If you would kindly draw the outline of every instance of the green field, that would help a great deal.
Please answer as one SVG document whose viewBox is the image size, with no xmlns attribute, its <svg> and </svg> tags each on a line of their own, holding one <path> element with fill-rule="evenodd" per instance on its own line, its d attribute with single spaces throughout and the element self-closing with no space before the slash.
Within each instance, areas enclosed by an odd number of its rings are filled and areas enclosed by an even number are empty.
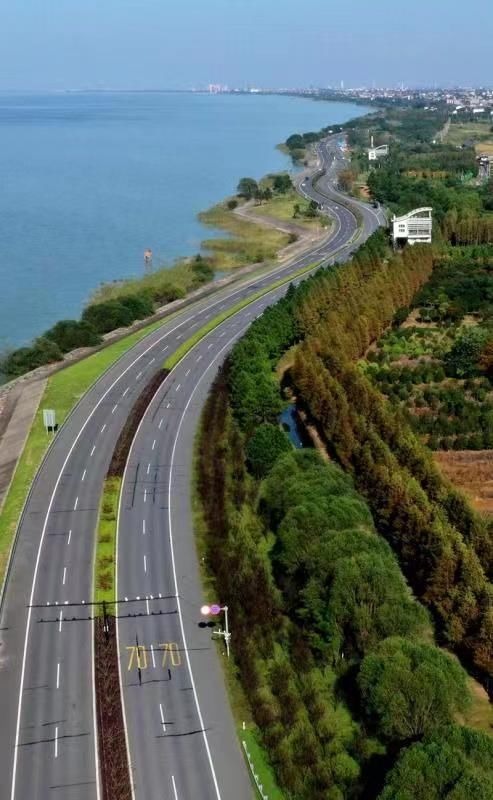
<svg viewBox="0 0 493 800">
<path fill-rule="evenodd" d="M 489 146 L 493 148 L 493 135 L 490 122 L 481 120 L 477 122 L 451 123 L 450 127 L 444 143 L 459 146 L 468 140 L 472 140 L 478 144 L 476 150 L 487 150 Z"/>
<path fill-rule="evenodd" d="M 275 229 L 268 228 L 253 222 L 247 221 L 230 211 L 224 203 L 220 203 L 209 210 L 198 215 L 200 221 L 215 228 L 219 228 L 226 231 L 230 234 L 230 238 L 209 239 L 202 242 L 202 247 L 210 253 L 213 259 L 214 267 L 218 270 L 223 270 L 271 260 L 276 258 L 278 251 L 289 244 L 289 236 Z"/>
<path fill-rule="evenodd" d="M 290 222 L 313 231 L 320 231 L 329 226 L 330 222 L 326 217 L 310 218 L 302 216 L 307 209 L 309 205 L 308 201 L 302 198 L 293 190 L 291 193 L 277 195 L 258 206 L 253 206 L 252 211 L 256 214 L 263 216 L 273 217 L 282 221 Z M 294 217 L 295 205 L 299 205 L 301 216 Z"/>
</svg>

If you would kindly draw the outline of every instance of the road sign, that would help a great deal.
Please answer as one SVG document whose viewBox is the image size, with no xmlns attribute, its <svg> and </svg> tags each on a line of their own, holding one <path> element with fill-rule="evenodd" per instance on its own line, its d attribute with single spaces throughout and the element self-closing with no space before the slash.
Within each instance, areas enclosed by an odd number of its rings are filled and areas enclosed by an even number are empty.
<svg viewBox="0 0 493 800">
<path fill-rule="evenodd" d="M 49 409 L 43 409 L 43 423 L 46 430 L 54 432 L 56 427 L 56 417 L 55 410 Z"/>
</svg>

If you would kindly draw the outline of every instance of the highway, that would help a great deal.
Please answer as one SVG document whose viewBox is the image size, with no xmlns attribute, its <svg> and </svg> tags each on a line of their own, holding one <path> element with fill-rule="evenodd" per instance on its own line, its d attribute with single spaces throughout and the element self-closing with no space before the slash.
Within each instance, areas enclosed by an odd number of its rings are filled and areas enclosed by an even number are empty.
<svg viewBox="0 0 493 800">
<path fill-rule="evenodd" d="M 103 482 L 117 437 L 136 398 L 167 356 L 208 320 L 272 282 L 318 260 L 341 259 L 379 225 L 379 213 L 364 206 L 364 226 L 350 245 L 357 222 L 331 185 L 342 161 L 332 139 L 319 147 L 321 165 L 328 170 L 314 187 L 308 178 L 301 191 L 322 203 L 336 221 L 331 236 L 291 263 L 218 292 L 181 311 L 123 355 L 83 397 L 57 435 L 37 475 L 23 515 L 2 608 L 0 654 L 2 705 L 0 740 L 2 797 L 18 800 L 96 800 L 99 796 L 92 665 L 93 626 L 89 609 L 65 605 L 91 600 L 94 535 Z M 136 800 L 166 798 L 173 800 L 250 798 L 252 792 L 223 685 L 220 662 L 208 631 L 198 627 L 201 592 L 193 537 L 190 485 L 193 437 L 202 406 L 219 363 L 255 316 L 287 290 L 281 286 L 243 309 L 212 331 L 182 360 L 163 383 L 145 415 L 134 442 L 127 467 L 120 506 L 117 561 L 119 598 L 129 598 L 120 606 L 118 628 L 125 715 Z M 141 659 L 142 686 L 138 681 L 137 656 Z"/>
</svg>

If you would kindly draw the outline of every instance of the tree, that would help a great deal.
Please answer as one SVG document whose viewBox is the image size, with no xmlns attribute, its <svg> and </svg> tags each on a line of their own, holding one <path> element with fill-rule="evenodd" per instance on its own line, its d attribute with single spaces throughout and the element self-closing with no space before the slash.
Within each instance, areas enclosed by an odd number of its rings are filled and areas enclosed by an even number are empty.
<svg viewBox="0 0 493 800">
<path fill-rule="evenodd" d="M 388 776 L 384 791 L 379 795 L 379 800 L 448 800 L 493 800 L 493 739 L 484 733 L 455 725 L 451 725 L 444 728 L 440 728 L 422 741 L 407 748 L 402 751 L 396 764 Z"/>
<path fill-rule="evenodd" d="M 104 302 L 89 305 L 84 311 L 82 315 L 82 319 L 90 323 L 97 332 L 102 334 L 113 330 L 120 327 L 127 327 L 134 321 L 135 317 L 131 309 L 117 299 L 112 299 Z"/>
<path fill-rule="evenodd" d="M 19 348 L 8 355 L 2 365 L 2 371 L 10 377 L 16 377 L 46 364 L 58 361 L 64 357 L 57 343 L 48 339 L 40 336 L 30 347 Z"/>
<path fill-rule="evenodd" d="M 258 478 L 264 477 L 270 470 L 279 456 L 283 453 L 292 450 L 288 437 L 277 425 L 266 423 L 258 427 L 249 441 L 246 448 L 246 454 L 247 462 L 253 474 Z"/>
<path fill-rule="evenodd" d="M 46 332 L 44 336 L 57 344 L 62 352 L 65 353 L 80 347 L 91 346 L 95 346 L 101 342 L 101 338 L 95 330 L 93 326 L 85 320 L 78 321 L 74 320 L 62 320 Z"/>
<path fill-rule="evenodd" d="M 305 142 L 303 136 L 299 134 L 294 134 L 287 138 L 285 143 L 289 150 L 293 151 L 294 150 L 303 150 L 305 146 Z"/>
<path fill-rule="evenodd" d="M 338 183 L 341 190 L 346 192 L 350 192 L 353 186 L 355 177 L 351 169 L 340 170 L 342 171 L 338 175 Z"/>
<path fill-rule="evenodd" d="M 489 336 L 487 330 L 479 326 L 467 328 L 456 340 L 450 351 L 445 356 L 444 361 L 447 371 L 451 375 L 459 377 L 470 377 L 476 374 L 478 369 L 484 348 Z"/>
<path fill-rule="evenodd" d="M 244 177 L 239 182 L 237 188 L 237 194 L 245 199 L 249 200 L 255 197 L 259 190 L 257 181 L 252 178 Z"/>
<path fill-rule="evenodd" d="M 451 722 L 457 712 L 466 710 L 470 700 L 466 673 L 454 658 L 433 645 L 419 643 L 397 637 L 393 637 L 385 640 L 362 661 L 358 682 L 367 713 L 377 724 L 382 734 L 390 739 L 403 740 L 429 733 L 440 726 Z"/>
<path fill-rule="evenodd" d="M 282 173 L 274 175 L 273 184 L 273 190 L 278 193 L 283 194 L 290 192 L 293 188 L 291 177 L 286 173 Z"/>
</svg>

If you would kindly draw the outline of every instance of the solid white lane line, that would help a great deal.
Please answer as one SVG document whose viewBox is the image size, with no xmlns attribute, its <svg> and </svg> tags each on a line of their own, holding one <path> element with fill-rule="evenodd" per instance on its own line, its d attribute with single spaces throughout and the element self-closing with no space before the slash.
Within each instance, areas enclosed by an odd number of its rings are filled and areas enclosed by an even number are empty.
<svg viewBox="0 0 493 800">
<path fill-rule="evenodd" d="M 114 414 L 118 406 L 118 404 L 115 404 L 113 408 L 111 413 Z"/>
<path fill-rule="evenodd" d="M 184 419 L 193 400 L 194 396 L 202 381 L 218 359 L 231 343 L 241 335 L 250 325 L 246 325 L 232 336 L 214 356 L 196 383 L 189 397 L 181 415 L 176 431 L 171 454 L 170 467 L 168 479 L 168 528 L 174 591 L 177 605 L 178 617 L 187 666 L 199 721 L 210 767 L 217 800 L 222 800 L 210 749 L 205 725 L 201 710 L 190 659 L 184 625 L 178 583 L 178 576 L 175 557 L 172 514 L 172 490 L 174 463 L 177 445 Z M 177 797 L 175 784 L 173 778 L 173 786 Z"/>
<path fill-rule="evenodd" d="M 66 577 L 67 569 L 65 566 L 63 572 L 62 585 L 65 585 L 66 581 Z"/>
<path fill-rule="evenodd" d="M 152 446 L 152 450 L 156 449 L 155 448 L 156 443 L 156 439 L 154 439 L 153 442 Z"/>
<path fill-rule="evenodd" d="M 86 472 L 88 470 L 84 469 L 81 480 L 83 481 L 85 480 Z"/>
<path fill-rule="evenodd" d="M 179 800 L 177 791 L 176 786 L 174 775 L 171 776 L 174 795 L 174 800 Z"/>
<path fill-rule="evenodd" d="M 156 668 L 156 664 L 154 650 L 153 644 L 150 645 L 151 653 L 151 658 L 154 670 Z"/>
<path fill-rule="evenodd" d="M 31 589 L 24 642 L 19 693 L 18 698 L 15 742 L 10 799 L 15 800 L 17 767 L 19 750 L 18 746 L 20 733 L 23 691 L 25 677 L 33 602 L 42 551 L 49 519 L 56 493 L 70 458 L 81 437 L 90 421 L 101 404 L 116 385 L 148 352 L 158 345 L 179 326 L 189 323 L 191 319 L 203 313 L 203 308 L 180 322 L 174 329 L 170 330 L 154 341 L 120 373 L 96 403 L 82 424 L 68 452 L 58 476 L 48 504 L 37 552 Z M 235 296 L 251 288 L 252 282 L 240 286 L 235 292 L 230 293 L 228 297 L 229 302 Z M 94 736 L 96 773 L 99 767 L 99 757 L 97 745 L 97 731 Z M 93 716 L 93 726 L 95 726 L 96 715 L 94 685 L 93 679 L 92 694 Z M 284 265 L 270 273 L 270 279 L 277 273 L 287 271 Z M 301 263 L 296 261 L 289 265 L 289 270 L 292 270 Z M 100 797 L 100 783 L 96 780 L 97 797 Z M 220 302 L 220 298 L 209 305 L 208 308 L 212 308 Z M 317 249 L 321 250 L 328 243 L 324 243 Z M 102 433 L 107 425 L 103 425 Z M 207 746 L 209 760 L 210 753 Z M 314 256 L 316 251 L 312 251 Z"/>
<path fill-rule="evenodd" d="M 101 433 L 103 433 L 106 427 L 106 423 L 105 423 L 100 430 Z"/>
<path fill-rule="evenodd" d="M 60 683 L 60 664 L 58 661 L 57 666 L 57 671 L 56 684 L 56 688 L 59 689 Z"/>
<path fill-rule="evenodd" d="M 55 744 L 54 757 L 57 758 L 58 756 L 58 726 L 56 726 L 55 729 Z"/>
<path fill-rule="evenodd" d="M 190 374 L 191 370 L 192 369 L 188 369 L 185 374 L 185 378 L 186 377 Z"/>
<path fill-rule="evenodd" d="M 159 705 L 161 718 L 161 723 L 163 727 L 163 731 L 166 731 L 166 727 L 163 709 L 161 702 Z"/>
<path fill-rule="evenodd" d="M 61 632 L 62 628 L 63 616 L 63 612 L 61 609 L 59 617 L 59 632 Z"/>
<path fill-rule="evenodd" d="M 130 387 L 128 387 L 123 391 L 122 396 L 123 397 L 125 397 L 128 392 Z"/>
<path fill-rule="evenodd" d="M 162 417 L 158 425 L 158 429 L 162 429 L 161 428 L 163 422 L 163 419 Z"/>
<path fill-rule="evenodd" d="M 146 574 L 147 570 L 147 562 L 146 555 L 143 556 L 144 564 L 144 571 Z"/>
<path fill-rule="evenodd" d="M 179 391 L 181 387 L 181 383 L 179 384 L 178 384 L 175 390 L 177 392 Z"/>
<path fill-rule="evenodd" d="M 78 504 L 78 499 L 79 499 L 77 495 L 75 502 L 73 511 L 74 509 L 74 512 L 77 508 Z"/>
<path fill-rule="evenodd" d="M 69 530 L 69 531 L 67 543 L 69 545 L 71 541 L 72 531 L 72 529 Z"/>
<path fill-rule="evenodd" d="M 146 522 L 144 518 L 143 521 L 142 526 L 143 530 L 142 531 L 145 536 L 146 530 Z"/>
<path fill-rule="evenodd" d="M 94 445 L 91 450 L 90 457 L 92 457 L 95 451 L 96 447 L 96 445 Z"/>
</svg>

